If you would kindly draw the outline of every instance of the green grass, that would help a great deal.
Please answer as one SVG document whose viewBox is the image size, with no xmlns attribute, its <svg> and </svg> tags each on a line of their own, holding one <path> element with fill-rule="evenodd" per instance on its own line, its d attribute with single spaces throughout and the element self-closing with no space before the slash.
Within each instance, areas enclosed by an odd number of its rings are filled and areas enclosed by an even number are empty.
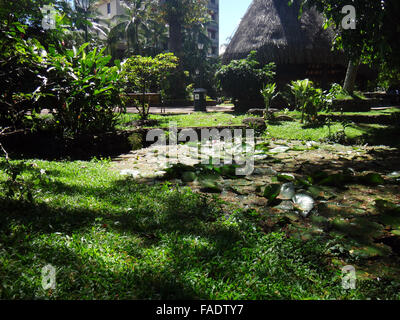
<svg viewBox="0 0 400 320">
<path fill-rule="evenodd" d="M 197 112 L 191 114 L 169 115 L 150 115 L 150 119 L 153 119 L 159 121 L 158 127 L 168 127 L 170 122 L 176 122 L 178 127 L 188 127 L 207 126 L 230 125 L 241 125 L 243 120 L 249 116 L 243 115 L 234 115 L 236 114 L 217 112 L 219 113 L 211 113 Z M 139 120 L 139 116 L 136 114 L 124 114 L 119 121 L 118 128 L 122 129 L 123 128 L 131 127 L 131 121 Z"/>
<path fill-rule="evenodd" d="M 314 141 L 318 141 L 329 137 L 329 130 L 328 126 L 324 126 L 309 128 L 298 122 L 283 122 L 277 125 L 271 124 L 268 125 L 268 133 L 270 137 L 281 139 L 297 140 Z M 346 128 L 345 131 L 348 138 L 353 139 L 359 138 L 366 133 L 366 128 L 363 129 L 356 125 Z M 331 134 L 335 134 L 343 130 L 343 126 L 339 123 L 333 123 L 331 126 Z M 378 125 L 371 125 L 375 127 Z"/>
<path fill-rule="evenodd" d="M 301 112 L 295 111 L 289 112 L 281 112 L 276 115 L 287 115 L 298 121 L 290 122 L 269 123 L 267 131 L 269 137 L 280 139 L 300 140 L 309 141 L 318 141 L 326 139 L 343 131 L 343 126 L 338 122 L 333 122 L 330 128 L 326 125 L 311 127 L 300 123 L 301 116 Z M 210 126 L 227 125 L 240 125 L 245 118 L 249 117 L 249 115 L 225 113 L 206 113 L 196 112 L 196 113 L 184 115 L 170 115 L 166 116 L 160 115 L 151 115 L 151 119 L 159 120 L 159 127 L 168 127 L 170 122 L 176 122 L 178 127 Z M 369 143 L 378 144 L 385 143 L 385 136 L 395 134 L 395 129 L 390 126 L 373 124 L 357 124 L 353 123 L 345 129 L 346 137 L 351 141 L 359 143 Z M 135 120 L 139 119 L 138 115 L 132 114 L 127 114 L 122 116 L 118 129 L 126 129 L 131 127 L 130 123 Z M 373 115 L 392 114 L 400 110 L 392 107 L 391 109 L 366 113 L 343 113 L 346 115 Z"/>
<path fill-rule="evenodd" d="M 46 173 L 31 183 L 34 203 L 7 198 L 0 191 L 0 299 L 228 299 L 304 299 L 399 298 L 399 284 L 388 281 L 360 281 L 356 291 L 346 291 L 341 288 L 340 270 L 332 266 L 325 252 L 329 244 L 319 237 L 307 242 L 288 238 L 280 233 L 265 233 L 259 227 L 257 218 L 238 210 L 226 212 L 221 207 L 221 201 L 194 193 L 190 189 L 164 184 L 149 186 L 124 178 L 109 170 L 108 161 L 74 162 L 48 162 L 31 160 L 23 176 L 28 182 L 36 170 L 45 169 Z M 41 289 L 41 268 L 49 263 L 56 268 L 56 291 Z M 2 166 L 0 181 L 6 179 Z"/>
</svg>

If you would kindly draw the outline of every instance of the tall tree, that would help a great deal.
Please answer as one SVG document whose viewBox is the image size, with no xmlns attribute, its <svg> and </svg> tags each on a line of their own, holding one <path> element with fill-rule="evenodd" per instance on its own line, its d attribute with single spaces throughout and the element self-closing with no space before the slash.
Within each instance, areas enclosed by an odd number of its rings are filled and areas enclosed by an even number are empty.
<svg viewBox="0 0 400 320">
<path fill-rule="evenodd" d="M 111 30 L 109 36 L 115 38 L 117 42 L 120 38 L 119 35 L 123 34 L 127 44 L 128 57 L 132 54 L 142 54 L 141 35 L 147 30 L 147 26 L 149 19 L 149 9 L 152 1 L 144 0 L 129 0 L 129 1 L 120 2 L 124 12 L 122 14 L 114 16 L 113 20 L 114 25 Z"/>
<path fill-rule="evenodd" d="M 208 0 L 159 0 L 161 16 L 169 26 L 169 48 L 176 56 L 181 57 L 182 55 L 183 33 L 183 28 L 191 27 L 193 24 L 206 23 L 208 18 L 207 9 Z"/>
<path fill-rule="evenodd" d="M 359 63 L 374 64 L 380 65 L 384 63 L 389 65 L 393 68 L 400 69 L 400 47 L 398 39 L 400 38 L 400 4 L 398 0 L 305 0 L 301 0 L 303 5 L 314 6 L 327 17 L 327 22 L 326 26 L 332 25 L 336 28 L 337 32 L 334 43 L 336 48 L 343 50 L 349 58 L 349 64 L 345 82 L 345 89 L 352 92 L 354 86 L 354 82 Z M 342 13 L 343 8 L 348 5 L 352 5 L 355 9 L 355 28 L 344 29 L 342 25 L 343 20 L 349 19 L 348 13 Z"/>
<path fill-rule="evenodd" d="M 182 61 L 184 57 L 183 47 L 184 37 L 184 29 L 189 29 L 196 25 L 203 25 L 208 21 L 209 17 L 207 8 L 208 0 L 160 0 L 155 2 L 158 6 L 160 17 L 169 27 L 169 50 L 175 54 L 181 60 L 174 78 L 174 98 L 184 98 L 185 94 L 185 79 Z"/>
</svg>

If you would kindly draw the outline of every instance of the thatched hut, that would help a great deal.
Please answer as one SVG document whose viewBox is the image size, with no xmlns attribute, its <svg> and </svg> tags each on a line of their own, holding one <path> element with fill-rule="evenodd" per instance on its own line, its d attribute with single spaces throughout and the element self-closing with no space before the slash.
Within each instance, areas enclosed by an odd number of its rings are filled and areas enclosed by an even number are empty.
<svg viewBox="0 0 400 320">
<path fill-rule="evenodd" d="M 298 18 L 300 1 L 295 1 L 294 5 L 288 6 L 288 0 L 254 0 L 247 11 L 223 56 L 222 60 L 225 65 L 231 60 L 245 58 L 253 50 L 257 51 L 258 60 L 263 63 L 275 62 L 277 66 L 277 83 L 281 86 L 293 80 L 308 78 L 325 87 L 334 82 L 342 83 L 344 79 L 347 65 L 347 60 L 343 53 L 331 50 L 333 38 L 335 34 L 333 28 L 323 29 L 324 17 L 315 8 L 305 8 L 300 19 Z M 359 80 L 363 80 L 364 70 L 360 70 Z"/>
</svg>

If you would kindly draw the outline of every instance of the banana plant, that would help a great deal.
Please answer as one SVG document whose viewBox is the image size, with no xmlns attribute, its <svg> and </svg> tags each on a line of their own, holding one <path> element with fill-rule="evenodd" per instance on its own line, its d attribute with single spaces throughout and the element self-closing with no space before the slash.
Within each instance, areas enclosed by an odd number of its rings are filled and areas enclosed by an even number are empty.
<svg viewBox="0 0 400 320">
<path fill-rule="evenodd" d="M 302 114 L 301 121 L 302 124 L 304 121 L 304 115 L 306 111 L 307 107 L 307 105 L 309 102 L 309 97 L 311 93 L 311 91 L 313 87 L 313 82 L 308 79 L 303 79 L 305 80 L 300 80 L 292 81 L 289 85 L 290 88 L 293 94 L 294 94 L 296 107 L 301 110 Z"/>
<path fill-rule="evenodd" d="M 276 93 L 276 83 L 268 83 L 264 85 L 264 86 L 260 91 L 260 92 L 264 98 L 265 108 L 264 118 L 267 119 L 269 118 L 269 110 L 272 100 L 277 97 L 279 93 Z"/>
</svg>

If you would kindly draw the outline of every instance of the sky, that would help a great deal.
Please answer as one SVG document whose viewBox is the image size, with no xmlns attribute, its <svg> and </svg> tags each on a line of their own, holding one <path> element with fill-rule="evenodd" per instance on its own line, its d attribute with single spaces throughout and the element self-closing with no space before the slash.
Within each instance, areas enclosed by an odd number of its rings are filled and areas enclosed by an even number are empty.
<svg viewBox="0 0 400 320">
<path fill-rule="evenodd" d="M 220 44 L 220 53 L 224 52 L 223 44 L 228 42 L 227 38 L 232 36 L 235 30 L 239 24 L 242 17 L 243 17 L 252 1 L 253 0 L 220 0 L 219 8 L 220 16 L 220 34 L 219 38 Z"/>
</svg>

